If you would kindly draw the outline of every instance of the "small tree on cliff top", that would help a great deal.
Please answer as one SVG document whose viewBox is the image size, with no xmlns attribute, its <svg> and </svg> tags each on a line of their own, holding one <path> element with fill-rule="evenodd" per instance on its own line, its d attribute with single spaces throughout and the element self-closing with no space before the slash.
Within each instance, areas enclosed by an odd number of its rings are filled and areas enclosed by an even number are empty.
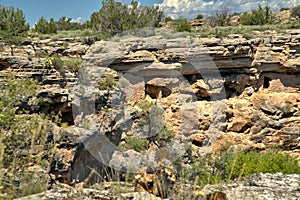
<svg viewBox="0 0 300 200">
<path fill-rule="evenodd" d="M 244 25 L 261 25 L 270 24 L 274 23 L 274 17 L 269 6 L 264 7 L 264 8 L 260 5 L 259 4 L 258 9 L 253 9 L 251 13 L 243 13 L 240 18 L 240 23 Z"/>
<path fill-rule="evenodd" d="M 15 11 L 14 7 L 9 7 L 9 8 L 0 5 L 0 41 L 10 45 L 19 45 L 22 41 L 24 37 L 26 37 L 30 26 L 29 25 L 26 21 L 25 16 L 22 10 L 16 9 Z M 11 46 L 12 51 L 11 52 L 13 56 L 13 49 Z"/>
<path fill-rule="evenodd" d="M 298 17 L 299 19 L 300 15 L 300 5 L 297 6 L 293 8 L 292 7 L 291 14 L 293 17 Z"/>
<path fill-rule="evenodd" d="M 82 28 L 81 24 L 77 22 L 72 21 L 72 18 L 68 18 L 65 16 L 63 16 L 56 22 L 58 30 L 77 30 Z"/>
<path fill-rule="evenodd" d="M 43 17 L 41 17 L 37 23 L 35 25 L 34 31 L 35 31 L 42 34 L 56 34 L 58 29 L 57 25 L 52 17 L 49 22 Z"/>
<path fill-rule="evenodd" d="M 22 10 L 16 9 L 15 11 L 14 7 L 9 7 L 9 8 L 0 5 L 0 26 L 1 38 L 18 37 L 23 37 L 27 36 L 27 32 L 29 29 L 29 25 L 30 24 L 26 23 L 25 15 L 24 15 Z"/>
</svg>

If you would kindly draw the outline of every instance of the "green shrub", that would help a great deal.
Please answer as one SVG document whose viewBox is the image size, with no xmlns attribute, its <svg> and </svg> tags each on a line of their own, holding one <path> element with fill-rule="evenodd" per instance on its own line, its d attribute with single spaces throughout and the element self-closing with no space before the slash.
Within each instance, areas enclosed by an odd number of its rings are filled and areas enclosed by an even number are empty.
<svg viewBox="0 0 300 200">
<path fill-rule="evenodd" d="M 3 81 L 0 85 L 0 111 L 1 109 L 0 118 L 0 129 L 9 129 L 15 122 L 15 116 L 16 108 L 21 105 L 24 100 L 29 97 L 35 94 L 37 89 L 38 88 L 35 80 L 31 79 L 16 79 L 14 75 L 10 75 L 6 77 L 4 77 Z"/>
<path fill-rule="evenodd" d="M 300 20 L 297 20 L 297 22 L 292 23 L 291 26 L 292 29 L 300 29 Z"/>
<path fill-rule="evenodd" d="M 40 34 L 39 33 L 38 38 L 42 40 L 49 39 L 51 38 L 51 34 Z"/>
<path fill-rule="evenodd" d="M 69 71 L 74 73 L 79 71 L 80 67 L 82 66 L 82 62 L 83 62 L 81 58 L 70 58 L 66 60 L 65 59 L 64 63 L 67 68 Z"/>
<path fill-rule="evenodd" d="M 185 172 L 187 179 L 193 181 L 197 176 L 198 183 L 200 187 L 204 187 L 207 184 L 216 184 L 258 173 L 278 173 L 280 172 L 284 174 L 300 174 L 300 167 L 297 159 L 287 154 L 282 153 L 278 151 L 270 151 L 265 152 L 260 152 L 252 151 L 245 153 L 246 152 L 233 153 L 229 152 L 222 154 L 213 156 L 209 155 L 192 161 L 191 165 L 192 169 Z"/>
<path fill-rule="evenodd" d="M 55 68 L 53 69 L 59 70 L 63 69 L 64 63 L 64 62 L 58 54 L 54 54 L 53 56 L 46 58 L 44 63 L 46 67 Z"/>
<path fill-rule="evenodd" d="M 226 166 L 226 170 L 228 175 L 230 179 L 234 179 L 246 176 L 257 173 L 278 173 L 280 172 L 284 174 L 300 174 L 300 167 L 296 159 L 287 154 L 276 152 L 266 152 L 262 153 L 253 151 L 246 153 L 241 152 L 235 155 L 229 156 Z"/>
<path fill-rule="evenodd" d="M 140 152 L 146 150 L 148 147 L 148 143 L 147 139 L 136 137 L 129 137 L 126 139 L 126 143 L 125 148 L 128 149 L 134 149 L 136 151 Z"/>
<path fill-rule="evenodd" d="M 50 68 L 50 72 L 52 69 L 56 69 L 57 71 L 65 73 L 67 71 L 69 71 L 73 73 L 77 73 L 82 65 L 82 61 L 83 62 L 81 58 L 70 58 L 63 60 L 59 54 L 55 54 L 50 57 L 46 57 L 44 61 L 44 65 L 49 68 Z M 43 57 L 47 55 L 41 54 L 42 55 L 39 55 Z"/>
<path fill-rule="evenodd" d="M 50 129 L 50 124 L 47 118 L 42 115 L 28 115 L 26 111 L 21 109 L 23 102 L 27 101 L 30 97 L 34 96 L 39 88 L 35 80 L 31 79 L 17 79 L 12 75 L 4 77 L 3 84 L 0 84 L 0 158 L 0 193 L 4 199 L 11 199 L 19 197 L 23 195 L 27 195 L 45 190 L 47 185 L 48 176 L 46 174 L 43 179 L 34 172 L 28 172 L 28 168 L 34 166 L 32 165 L 38 166 L 45 154 L 50 158 L 51 154 L 44 151 Z M 51 146 L 46 147 L 51 149 Z M 45 169 L 45 174 L 48 169 Z"/>
<path fill-rule="evenodd" d="M 222 31 L 217 27 L 215 27 L 215 34 L 214 32 L 215 37 L 219 38 L 223 38 L 225 36 L 223 31 Z"/>
<path fill-rule="evenodd" d="M 81 32 L 81 30 L 61 30 L 63 31 L 58 31 L 55 35 L 51 35 L 51 41 L 58 41 L 64 38 L 70 38 L 74 40 L 75 41 L 76 41 L 75 38 L 80 36 Z M 80 41 L 79 39 L 78 41 Z"/>
<path fill-rule="evenodd" d="M 167 16 L 164 20 L 166 22 L 174 21 L 173 20 L 171 16 Z"/>
<path fill-rule="evenodd" d="M 63 45 L 64 48 L 68 48 L 69 44 L 68 42 L 64 42 Z"/>
<path fill-rule="evenodd" d="M 65 16 L 63 16 L 56 21 L 57 28 L 58 26 L 58 30 L 78 30 L 82 28 L 81 24 L 77 22 L 73 22 L 72 19 L 73 18 L 68 18 Z"/>
<path fill-rule="evenodd" d="M 298 6 L 297 6 L 293 8 L 292 7 L 291 16 L 296 17 L 298 17 L 299 19 L 300 15 L 300 5 Z"/>
<path fill-rule="evenodd" d="M 37 51 L 36 54 L 37 57 L 40 58 L 47 58 L 50 56 L 48 54 L 42 51 Z"/>
<path fill-rule="evenodd" d="M 151 102 L 146 101 L 142 101 L 137 103 L 137 105 L 141 110 L 140 112 L 139 110 L 140 117 L 138 125 L 142 128 L 146 125 L 146 129 L 149 129 L 148 136 L 151 136 L 147 139 L 156 143 L 156 145 L 161 146 L 165 146 L 167 142 L 168 143 L 171 142 L 174 137 L 175 137 L 175 133 L 171 130 L 167 129 L 165 126 L 164 109 L 163 109 Z"/>
<path fill-rule="evenodd" d="M 50 37 L 51 39 L 51 41 L 59 41 L 61 39 L 60 35 L 58 35 L 57 33 L 55 34 Z"/>
<path fill-rule="evenodd" d="M 98 31 L 87 29 L 85 29 L 85 31 L 84 29 L 80 35 L 81 37 L 81 42 L 84 44 L 91 45 L 97 41 L 104 40 L 105 40 L 110 37 L 110 34 L 107 33 L 103 31 Z"/>
<path fill-rule="evenodd" d="M 109 74 L 107 75 L 106 75 L 104 79 L 102 79 L 98 82 L 98 86 L 100 90 L 111 90 L 115 88 L 117 84 L 117 82 L 114 77 L 113 75 Z"/>
<path fill-rule="evenodd" d="M 21 196 L 26 196 L 42 192 L 47 190 L 48 186 L 48 178 L 46 174 L 42 174 L 41 176 L 38 176 L 37 173 L 31 172 L 25 172 L 22 176 L 20 182 L 22 183 L 20 187 L 20 190 Z"/>
<path fill-rule="evenodd" d="M 274 23 L 274 17 L 269 6 L 265 6 L 264 9 L 260 4 L 258 8 L 259 9 L 253 9 L 251 13 L 246 12 L 241 15 L 240 19 L 240 23 L 244 25 L 261 25 L 270 24 Z"/>
<path fill-rule="evenodd" d="M 195 19 L 203 19 L 205 17 L 201 14 L 198 14 Z"/>
<path fill-rule="evenodd" d="M 150 108 L 155 104 L 152 102 L 145 101 L 141 101 L 136 104 L 136 105 L 144 111 L 149 112 Z"/>
<path fill-rule="evenodd" d="M 80 36 L 87 37 L 88 36 L 92 36 L 93 34 L 93 30 L 89 29 L 85 29 L 81 32 Z"/>
<path fill-rule="evenodd" d="M 101 31 L 94 31 L 93 34 L 93 39 L 96 41 L 104 40 L 108 38 L 109 38 L 110 35 L 105 32 Z"/>
<path fill-rule="evenodd" d="M 25 15 L 24 15 L 22 10 L 16 9 L 15 11 L 14 7 L 10 7 L 8 8 L 4 6 L 0 5 L 0 41 L 1 41 L 8 44 L 15 45 L 19 45 L 24 38 L 26 38 L 28 32 L 30 27 L 28 23 L 26 23 Z"/>
<path fill-rule="evenodd" d="M 121 3 L 113 0 L 103 0 L 101 9 L 97 12 L 92 13 L 90 20 L 87 21 L 85 26 L 94 30 L 99 31 L 104 31 L 110 34 L 111 36 L 129 30 L 145 27 L 158 27 L 160 22 L 163 17 L 163 13 L 161 9 L 157 6 L 153 6 L 149 7 L 145 6 L 141 6 L 135 1 L 131 1 L 130 7 Z"/>
<path fill-rule="evenodd" d="M 188 20 L 184 19 L 179 19 L 181 20 L 177 20 L 176 23 L 176 31 L 181 32 L 191 32 L 192 28 L 193 27 L 189 24 Z"/>
<path fill-rule="evenodd" d="M 157 135 L 159 131 L 162 128 L 158 128 L 156 125 L 160 126 L 158 125 L 160 124 L 153 124 L 153 122 L 154 121 L 158 119 L 159 121 L 160 119 L 154 117 L 156 117 L 155 115 L 156 109 L 152 110 L 154 111 L 150 116 L 150 111 L 153 107 L 154 109 L 154 103 L 143 100 L 145 101 L 141 101 L 136 104 L 138 108 L 140 108 L 139 112 L 140 116 L 140 118 L 138 122 L 138 124 L 142 129 L 145 125 L 146 127 L 146 129 L 150 129 L 150 125 L 151 127 L 151 131 L 150 133 L 153 137 L 153 135 Z M 152 121 L 151 122 L 151 118 L 155 120 Z M 153 125 L 153 128 L 152 126 Z"/>
<path fill-rule="evenodd" d="M 53 18 L 51 18 L 49 22 L 43 17 L 41 17 L 35 25 L 35 26 L 33 30 L 39 33 L 44 34 L 56 34 L 57 32 L 57 26 Z"/>
<path fill-rule="evenodd" d="M 175 137 L 175 133 L 173 131 L 166 128 L 163 128 L 159 133 L 159 140 L 163 140 L 169 142 Z"/>
<path fill-rule="evenodd" d="M 39 176 L 34 179 L 27 177 L 28 173 L 28 168 L 33 165 L 38 166 L 41 158 L 47 154 L 47 157 L 51 157 L 51 153 L 43 151 L 48 137 L 50 124 L 46 119 L 41 116 L 21 116 L 15 115 L 14 119 L 15 119 L 9 130 L 11 135 L 2 132 L 2 137 L 6 137 L 3 141 L 4 147 L 4 153 L 2 165 L 0 171 L 5 168 L 6 172 L 1 179 L 0 176 L 0 184 L 5 192 L 7 199 L 19 197 L 24 195 L 28 195 L 43 191 L 47 189 L 48 182 L 48 178 L 46 175 L 42 178 L 35 172 L 30 172 L 32 175 Z M 45 174 L 49 169 L 48 167 L 47 169 L 43 169 Z M 19 181 L 19 185 L 14 184 Z M 3 193 L 0 187 L 0 193 Z"/>
<path fill-rule="evenodd" d="M 188 170 L 189 171 L 183 173 L 184 175 L 189 177 L 187 178 L 195 184 L 199 185 L 202 189 L 205 185 L 210 184 L 216 184 L 221 183 L 225 181 L 225 177 L 222 177 L 222 170 L 216 171 L 215 168 L 211 168 L 211 166 L 215 167 L 214 164 L 216 163 L 211 163 L 208 161 L 214 161 L 212 160 L 214 159 L 209 156 L 208 157 L 192 161 L 191 166 L 192 168 Z M 196 183 L 193 182 L 196 181 Z"/>
</svg>

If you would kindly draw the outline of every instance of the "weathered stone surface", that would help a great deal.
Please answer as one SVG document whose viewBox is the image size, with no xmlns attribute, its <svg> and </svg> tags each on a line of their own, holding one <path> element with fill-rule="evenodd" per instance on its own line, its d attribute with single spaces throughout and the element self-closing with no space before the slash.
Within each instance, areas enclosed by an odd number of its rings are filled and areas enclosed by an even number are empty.
<svg viewBox="0 0 300 200">
<path fill-rule="evenodd" d="M 135 192 L 120 194 L 114 194 L 111 192 L 107 190 L 86 189 L 79 190 L 71 189 L 54 189 L 45 192 L 30 196 L 21 198 L 18 199 L 21 200 L 51 200 L 49 199 L 65 200 L 74 199 L 91 200 L 97 199 L 102 200 L 125 200 L 129 199 L 134 200 L 146 199 L 153 200 L 157 200 L 162 199 L 154 195 L 146 192 Z"/>
<path fill-rule="evenodd" d="M 300 198 L 299 187 L 299 175 L 267 174 L 255 174 L 237 181 L 232 181 L 228 183 L 217 185 L 207 185 L 201 190 L 193 188 L 193 186 L 180 185 L 176 185 L 168 189 L 165 194 L 169 196 L 172 199 L 184 198 L 201 200 L 208 199 L 217 199 L 221 200 L 242 199 L 248 200 L 257 199 L 274 199 L 283 200 L 287 199 L 296 200 Z M 133 192 L 116 194 L 109 190 L 83 189 L 79 190 L 71 189 L 54 189 L 41 193 L 33 195 L 27 197 L 19 198 L 20 200 L 39 199 L 57 199 L 61 200 L 70 199 L 99 199 L 103 200 L 107 199 L 124 200 L 130 199 L 137 200 L 141 199 L 158 200 L 163 198 L 154 196 L 166 188 L 158 188 L 159 186 L 156 181 L 159 181 L 159 174 L 149 174 L 145 173 L 136 177 L 137 181 L 137 187 L 140 192 Z M 171 185 L 171 180 L 175 180 L 170 170 L 166 168 L 161 171 L 169 176 Z M 152 194 L 145 191 L 144 187 L 147 187 L 147 191 L 151 190 Z"/>
<path fill-rule="evenodd" d="M 272 174 L 255 174 L 238 181 L 234 182 L 230 182 L 226 184 L 218 185 L 219 186 L 209 185 L 205 186 L 203 190 L 206 195 L 217 191 L 225 194 L 225 198 L 221 199 L 243 199 L 247 200 L 260 199 L 273 199 L 284 200 L 286 199 L 295 200 L 300 198 L 299 185 L 299 175 L 294 175 Z"/>
<path fill-rule="evenodd" d="M 203 80 L 197 80 L 192 86 L 192 88 L 194 92 L 199 100 L 202 99 L 204 99 L 210 97 L 209 91 L 209 87 L 208 86 Z"/>
<path fill-rule="evenodd" d="M 133 150 L 129 150 L 124 152 L 120 151 L 115 151 L 113 155 L 112 154 L 112 159 L 110 160 L 109 165 L 113 167 L 115 169 L 126 172 L 134 172 L 134 173 L 143 167 L 144 167 L 145 161 L 144 162 L 143 157 L 140 153 Z"/>
<path fill-rule="evenodd" d="M 227 115 L 233 115 L 234 117 L 229 120 L 228 127 L 227 126 L 228 131 L 239 132 L 245 132 L 249 126 L 252 126 L 248 123 L 252 123 L 251 120 L 252 115 L 253 115 L 251 110 L 249 110 L 250 102 L 246 100 L 240 100 L 236 102 L 232 102 L 234 103 L 229 106 L 232 106 L 232 109 L 227 111 Z"/>
<path fill-rule="evenodd" d="M 62 52 L 63 55 L 70 56 L 81 56 L 85 54 L 89 47 L 88 45 L 76 44 L 74 45 L 73 45 L 69 47 Z"/>
</svg>

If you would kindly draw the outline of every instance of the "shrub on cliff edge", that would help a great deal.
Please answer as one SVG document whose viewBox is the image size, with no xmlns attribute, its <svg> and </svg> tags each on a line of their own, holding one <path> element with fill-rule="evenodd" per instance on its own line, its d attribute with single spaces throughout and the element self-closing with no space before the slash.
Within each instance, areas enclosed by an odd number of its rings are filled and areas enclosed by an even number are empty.
<svg viewBox="0 0 300 200">
<path fill-rule="evenodd" d="M 293 8 L 292 7 L 291 16 L 296 17 L 298 17 L 299 19 L 300 15 L 300 5 L 298 6 L 297 6 Z"/>
<path fill-rule="evenodd" d="M 34 31 L 35 31 L 42 34 L 56 34 L 58 29 L 57 25 L 52 17 L 49 22 L 43 17 L 42 16 L 36 24 L 35 23 Z"/>
<path fill-rule="evenodd" d="M 176 31 L 181 32 L 191 32 L 191 26 L 188 21 L 189 20 L 183 19 L 179 19 L 181 20 L 177 20 L 176 23 Z"/>
<path fill-rule="evenodd" d="M 240 19 L 240 23 L 243 25 L 258 25 L 273 24 L 274 22 L 274 17 L 272 13 L 271 9 L 269 6 L 265 6 L 264 9 L 260 4 L 258 8 L 259 9 L 253 9 L 251 13 L 246 12 L 241 15 Z"/>
<path fill-rule="evenodd" d="M 27 195 L 40 192 L 46 190 L 48 182 L 47 169 L 45 169 L 45 174 L 28 171 L 29 167 L 35 166 L 37 167 L 40 165 L 45 154 L 50 157 L 50 153 L 44 151 L 45 146 L 50 130 L 48 121 L 44 115 L 28 115 L 27 112 L 21 109 L 23 102 L 35 95 L 38 88 L 36 81 L 32 79 L 17 79 L 12 75 L 3 78 L 0 85 L 0 199 L 11 199 L 19 197 L 23 195 Z"/>
<path fill-rule="evenodd" d="M 224 154 L 216 155 L 213 156 L 209 155 L 192 161 L 192 169 L 184 173 L 188 175 L 187 179 L 195 181 L 195 176 L 199 186 L 203 187 L 208 184 L 216 184 L 244 177 L 252 174 L 261 173 L 272 173 L 295 174 L 300 174 L 300 167 L 297 159 L 287 154 L 281 152 L 275 151 L 260 152 L 254 151 L 248 152 L 240 152 L 236 153 L 228 152 Z"/>
</svg>

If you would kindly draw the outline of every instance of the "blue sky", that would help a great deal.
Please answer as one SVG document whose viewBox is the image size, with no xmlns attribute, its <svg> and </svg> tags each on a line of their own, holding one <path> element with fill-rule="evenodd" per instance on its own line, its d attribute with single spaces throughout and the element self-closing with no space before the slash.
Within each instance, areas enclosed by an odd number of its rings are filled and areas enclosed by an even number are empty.
<svg viewBox="0 0 300 200">
<path fill-rule="evenodd" d="M 240 12 L 249 11 L 256 8 L 260 4 L 264 6 L 269 5 L 275 11 L 281 8 L 292 7 L 300 5 L 300 0 L 135 0 L 140 2 L 143 5 L 150 6 L 154 4 L 159 5 L 161 9 L 163 9 L 166 15 L 175 18 L 181 17 L 188 18 L 193 18 L 200 14 L 207 16 L 211 15 L 220 10 L 226 6 L 231 12 Z M 25 14 L 27 20 L 32 26 L 39 18 L 43 16 L 49 19 L 52 17 L 57 20 L 59 18 L 63 16 L 69 17 L 75 20 L 81 18 L 83 21 L 88 20 L 92 12 L 98 11 L 101 7 L 102 0 L 0 0 L 0 5 L 9 6 L 13 6 L 22 10 Z M 130 3 L 132 0 L 119 0 L 123 3 Z"/>
</svg>

